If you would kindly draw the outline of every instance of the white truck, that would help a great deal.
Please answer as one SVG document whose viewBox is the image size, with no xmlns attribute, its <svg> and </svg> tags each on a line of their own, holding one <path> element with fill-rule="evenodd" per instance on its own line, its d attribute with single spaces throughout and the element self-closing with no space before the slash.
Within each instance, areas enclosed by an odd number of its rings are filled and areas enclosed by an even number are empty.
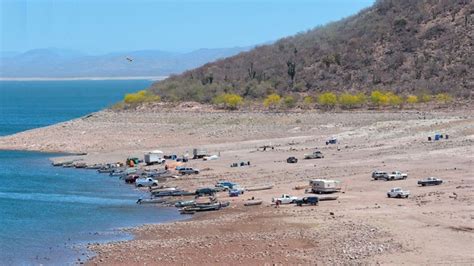
<svg viewBox="0 0 474 266">
<path fill-rule="evenodd" d="M 400 180 L 407 179 L 408 175 L 406 173 L 402 173 L 399 171 L 393 171 L 392 173 L 388 174 L 387 179 L 388 180 Z"/>
<path fill-rule="evenodd" d="M 166 163 L 164 158 L 163 153 L 164 152 L 157 150 L 146 153 L 144 156 L 144 160 L 147 165 L 160 164 Z"/>
<path fill-rule="evenodd" d="M 286 194 L 284 194 L 280 196 L 282 197 L 272 198 L 272 202 L 273 202 L 281 204 L 289 204 L 293 203 L 298 199 L 297 197 Z"/>
<path fill-rule="evenodd" d="M 410 194 L 410 192 L 408 191 L 406 191 L 399 187 L 395 188 L 393 188 L 387 192 L 387 197 L 390 198 L 408 198 Z"/>
<path fill-rule="evenodd" d="M 135 182 L 136 187 L 149 187 L 158 186 L 158 181 L 154 179 L 150 178 L 137 178 Z"/>
</svg>

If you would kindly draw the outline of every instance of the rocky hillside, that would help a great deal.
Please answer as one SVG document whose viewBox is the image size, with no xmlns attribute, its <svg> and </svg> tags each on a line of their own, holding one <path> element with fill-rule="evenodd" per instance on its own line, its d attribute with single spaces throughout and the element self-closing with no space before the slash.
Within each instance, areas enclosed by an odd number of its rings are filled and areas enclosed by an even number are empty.
<svg viewBox="0 0 474 266">
<path fill-rule="evenodd" d="M 154 84 L 151 90 L 168 100 L 195 100 L 208 103 L 215 95 L 225 92 L 237 93 L 248 99 L 260 98 L 273 92 L 284 94 L 309 94 L 325 91 L 370 91 L 376 89 L 388 90 L 403 94 L 423 92 L 433 93 L 446 92 L 456 96 L 471 96 L 474 85 L 473 63 L 474 59 L 473 46 L 474 0 L 379 0 L 371 7 L 343 20 L 280 40 L 270 45 L 261 46 L 235 56 L 214 62 Z"/>
</svg>

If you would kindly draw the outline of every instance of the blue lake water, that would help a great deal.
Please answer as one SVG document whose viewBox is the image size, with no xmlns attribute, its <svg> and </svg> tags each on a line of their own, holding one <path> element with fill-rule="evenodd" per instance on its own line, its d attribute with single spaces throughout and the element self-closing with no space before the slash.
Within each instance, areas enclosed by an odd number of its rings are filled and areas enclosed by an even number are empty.
<svg viewBox="0 0 474 266">
<path fill-rule="evenodd" d="M 93 170 L 52 167 L 48 158 L 57 155 L 31 152 L 13 151 L 0 151 L 0 265 L 28 265 L 32 264 L 61 265 L 74 262 L 79 258 L 84 259 L 85 243 L 130 238 L 116 229 L 147 223 L 156 223 L 180 219 L 176 209 L 154 207 L 135 204 L 136 200 L 144 194 L 114 177 L 97 173 Z M 44 126 L 78 117 L 102 109 L 121 99 L 124 93 L 140 90 L 148 86 L 151 81 L 21 81 L 10 82 L 0 81 L 0 135 L 5 135 L 37 127 Z"/>
</svg>

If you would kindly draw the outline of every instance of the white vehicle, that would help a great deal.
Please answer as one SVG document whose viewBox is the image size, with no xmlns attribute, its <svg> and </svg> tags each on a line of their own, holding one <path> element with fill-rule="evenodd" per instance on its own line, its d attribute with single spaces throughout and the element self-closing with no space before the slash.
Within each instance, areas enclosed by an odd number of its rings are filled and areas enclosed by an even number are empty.
<svg viewBox="0 0 474 266">
<path fill-rule="evenodd" d="M 410 194 L 410 192 L 408 191 L 404 191 L 402 188 L 398 187 L 397 188 L 393 188 L 389 191 L 387 193 L 387 197 L 390 198 L 408 198 Z"/>
<path fill-rule="evenodd" d="M 298 199 L 297 197 L 286 194 L 284 194 L 280 197 L 276 198 L 272 198 L 272 202 L 278 203 L 281 204 L 289 204 L 293 203 Z"/>
<path fill-rule="evenodd" d="M 310 180 L 311 192 L 320 194 L 323 193 L 333 193 L 337 192 L 341 190 L 340 183 L 339 181 L 335 180 L 318 179 Z"/>
<path fill-rule="evenodd" d="M 158 186 L 158 181 L 154 179 L 150 178 L 139 178 L 135 181 L 135 185 L 138 187 L 149 187 Z"/>
<path fill-rule="evenodd" d="M 389 174 L 387 180 L 398 180 L 407 179 L 408 175 L 406 173 L 402 173 L 399 171 L 393 171 L 393 172 Z"/>
<path fill-rule="evenodd" d="M 161 164 L 165 163 L 165 159 L 163 157 L 163 152 L 159 150 L 155 150 L 155 151 L 148 152 L 148 153 L 144 155 L 144 160 L 147 165 L 157 164 Z"/>
<path fill-rule="evenodd" d="M 219 157 L 218 155 L 210 155 L 212 156 L 207 156 L 203 157 L 203 160 L 208 161 L 212 160 L 216 160 L 220 158 Z"/>
</svg>

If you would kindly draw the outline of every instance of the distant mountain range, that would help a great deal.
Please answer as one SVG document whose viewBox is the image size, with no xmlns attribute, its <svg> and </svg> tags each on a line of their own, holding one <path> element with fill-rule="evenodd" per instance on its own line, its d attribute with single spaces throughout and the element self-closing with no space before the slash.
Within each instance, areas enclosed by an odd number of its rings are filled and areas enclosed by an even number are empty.
<svg viewBox="0 0 474 266">
<path fill-rule="evenodd" d="M 180 53 L 155 50 L 146 50 L 126 52 L 119 52 L 93 56 L 74 51 L 57 49 L 37 49 L 28 51 L 23 53 L 9 52 L 4 52 L 0 53 L 0 78 L 29 78 L 33 77 L 44 78 L 67 78 L 71 77 L 75 78 L 86 77 L 123 77 L 146 76 L 167 76 L 173 74 L 178 74 L 186 70 L 191 69 L 216 60 L 235 55 L 244 51 L 250 50 L 253 47 L 235 47 L 236 48 L 201 49 L 185 53 Z M 126 60 L 128 57 L 133 61 Z"/>
</svg>

